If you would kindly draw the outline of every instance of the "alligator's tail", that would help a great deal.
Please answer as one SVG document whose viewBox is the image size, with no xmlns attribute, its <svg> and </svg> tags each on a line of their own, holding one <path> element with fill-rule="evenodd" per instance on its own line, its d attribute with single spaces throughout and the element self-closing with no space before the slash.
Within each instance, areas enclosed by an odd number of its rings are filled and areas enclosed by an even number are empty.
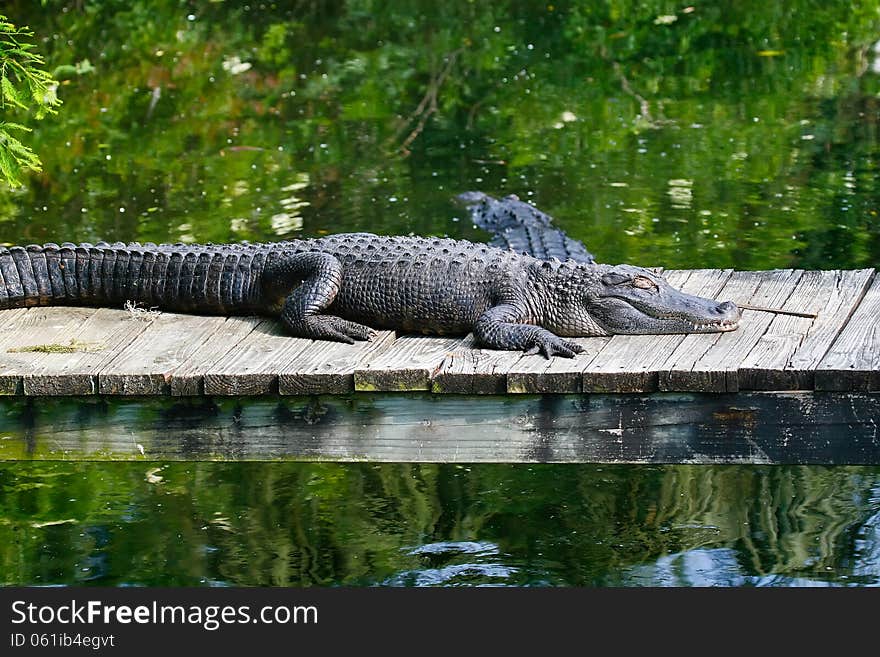
<svg viewBox="0 0 880 657">
<path fill-rule="evenodd" d="M 594 257 L 581 242 L 571 238 L 562 231 L 552 225 L 552 218 L 531 205 L 523 202 L 516 195 L 510 195 L 498 200 L 478 190 L 459 194 L 455 199 L 467 208 L 475 225 L 493 234 L 492 244 L 546 260 L 554 258 L 562 260 L 571 259 L 580 262 L 591 264 L 595 262 Z"/>
<path fill-rule="evenodd" d="M 209 246 L 175 250 L 166 246 L 98 242 L 94 245 L 65 243 L 0 248 L 0 309 L 53 305 L 81 305 L 121 307 L 128 301 L 144 306 L 183 311 L 238 314 L 253 308 L 259 292 L 256 287 L 263 255 L 243 249 L 220 250 Z"/>
</svg>

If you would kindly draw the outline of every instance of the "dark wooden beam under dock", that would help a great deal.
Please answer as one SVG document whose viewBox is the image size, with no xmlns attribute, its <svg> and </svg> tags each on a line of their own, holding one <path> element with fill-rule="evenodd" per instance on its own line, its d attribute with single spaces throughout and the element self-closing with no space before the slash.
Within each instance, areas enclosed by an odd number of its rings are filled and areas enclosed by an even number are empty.
<svg viewBox="0 0 880 657">
<path fill-rule="evenodd" d="M 880 439 L 876 420 L 880 415 L 880 394 L 795 392 L 615 394 L 466 396 L 423 393 L 313 396 L 209 397 L 164 397 L 10 398 L 0 401 L 0 460 L 157 461 L 180 460 L 287 460 L 352 462 L 555 463 L 826 464 L 880 464 Z"/>
</svg>

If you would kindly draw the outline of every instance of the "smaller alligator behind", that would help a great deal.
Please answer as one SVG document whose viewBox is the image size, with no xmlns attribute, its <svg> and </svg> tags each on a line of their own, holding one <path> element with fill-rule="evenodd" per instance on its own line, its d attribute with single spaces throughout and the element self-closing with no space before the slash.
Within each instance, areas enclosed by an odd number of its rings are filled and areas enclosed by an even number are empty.
<svg viewBox="0 0 880 657">
<path fill-rule="evenodd" d="M 501 199 L 497 199 L 478 191 L 472 191 L 457 195 L 456 200 L 470 211 L 472 220 L 475 225 L 494 234 L 491 245 L 527 254 L 543 260 L 557 259 L 574 261 L 589 264 L 595 263 L 594 257 L 581 242 L 569 237 L 561 230 L 553 226 L 551 217 L 537 208 L 520 200 L 516 195 L 511 194 Z"/>
<path fill-rule="evenodd" d="M 293 336 L 349 342 L 371 339 L 375 329 L 455 335 L 473 332 L 482 345 L 493 348 L 572 357 L 583 349 L 566 337 L 630 334 L 702 333 L 735 330 L 742 314 L 735 304 L 692 296 L 675 289 L 653 271 L 629 265 L 594 264 L 587 249 L 573 240 L 545 239 L 554 230 L 548 220 L 538 228 L 546 233 L 541 253 L 565 253 L 575 257 L 564 262 L 554 258 L 546 260 L 510 250 L 460 240 L 383 236 L 361 233 L 261 244 L 168 244 L 110 243 L 14 246 L 0 249 L 0 309 L 45 305 L 121 306 L 127 302 L 173 311 L 212 314 L 277 316 Z M 501 200 L 479 198 L 485 209 L 526 206 L 513 197 Z"/>
</svg>

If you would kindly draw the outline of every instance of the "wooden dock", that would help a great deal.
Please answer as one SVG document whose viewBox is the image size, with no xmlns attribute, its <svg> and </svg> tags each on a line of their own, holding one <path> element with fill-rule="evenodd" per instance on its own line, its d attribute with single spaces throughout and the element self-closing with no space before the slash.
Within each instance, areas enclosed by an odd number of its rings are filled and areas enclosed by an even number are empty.
<svg viewBox="0 0 880 657">
<path fill-rule="evenodd" d="M 286 337 L 274 319 L 202 316 L 74 307 L 35 307 L 0 312 L 0 394 L 19 396 L 99 395 L 180 396 L 310 395 L 386 391 L 422 391 L 465 394 L 654 392 L 659 391 L 718 393 L 745 391 L 880 391 L 880 279 L 873 270 L 785 271 L 682 270 L 665 272 L 670 283 L 696 295 L 815 314 L 815 319 L 746 310 L 739 330 L 721 334 L 578 338 L 585 351 L 572 360 L 474 348 L 472 336 L 453 338 L 410 336 L 385 332 L 369 343 L 348 345 Z"/>
</svg>

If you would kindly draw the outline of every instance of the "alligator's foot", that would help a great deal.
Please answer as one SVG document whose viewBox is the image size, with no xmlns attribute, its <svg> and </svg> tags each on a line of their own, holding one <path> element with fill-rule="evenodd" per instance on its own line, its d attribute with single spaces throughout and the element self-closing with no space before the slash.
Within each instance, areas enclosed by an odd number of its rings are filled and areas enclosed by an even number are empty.
<svg viewBox="0 0 880 657">
<path fill-rule="evenodd" d="M 377 335 L 376 331 L 367 326 L 331 315 L 311 315 L 305 321 L 307 336 L 313 338 L 331 340 L 352 344 L 358 341 L 368 341 Z"/>
<path fill-rule="evenodd" d="M 548 331 L 537 334 L 525 351 L 525 355 L 533 355 L 540 352 L 544 357 L 548 359 L 552 356 L 556 355 L 568 358 L 572 358 L 578 353 L 583 352 L 583 347 L 576 343 L 565 340 Z"/>
</svg>

